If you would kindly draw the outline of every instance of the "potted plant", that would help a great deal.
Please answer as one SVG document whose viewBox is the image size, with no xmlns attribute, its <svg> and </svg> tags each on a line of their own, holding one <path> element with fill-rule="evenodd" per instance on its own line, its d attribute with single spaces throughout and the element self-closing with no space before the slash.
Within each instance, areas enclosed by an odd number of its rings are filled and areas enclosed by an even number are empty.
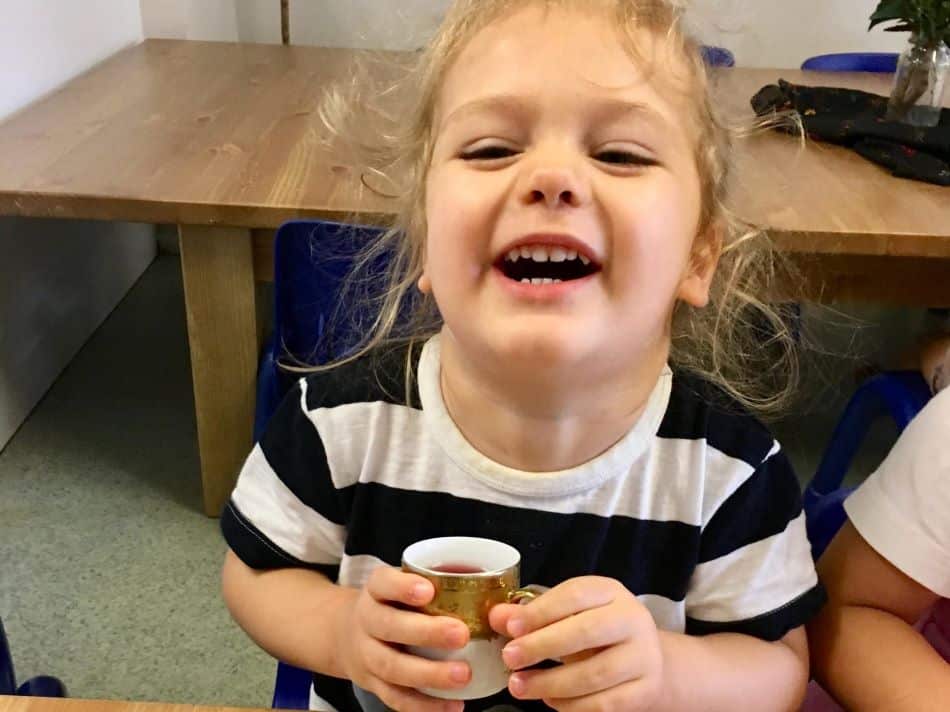
<svg viewBox="0 0 950 712">
<path fill-rule="evenodd" d="M 934 127 L 939 122 L 947 76 L 950 71 L 950 0 L 881 0 L 870 20 L 870 29 L 885 23 L 896 23 L 885 29 L 891 32 L 911 32 L 910 45 L 900 57 L 893 90 L 889 101 L 887 119 Z"/>
</svg>

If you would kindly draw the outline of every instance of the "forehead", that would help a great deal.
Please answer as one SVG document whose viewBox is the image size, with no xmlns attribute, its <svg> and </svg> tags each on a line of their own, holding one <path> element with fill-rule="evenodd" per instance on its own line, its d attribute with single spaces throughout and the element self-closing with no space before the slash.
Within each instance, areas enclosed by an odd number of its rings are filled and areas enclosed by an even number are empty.
<svg viewBox="0 0 950 712">
<path fill-rule="evenodd" d="M 685 128 L 683 116 L 685 63 L 682 58 L 670 57 L 665 44 L 646 30 L 635 30 L 631 39 L 637 51 L 630 53 L 606 15 L 569 9 L 531 6 L 492 22 L 469 40 L 448 70 L 443 80 L 436 107 L 435 126 L 460 107 L 494 96 L 523 97 L 557 110 L 582 107 L 585 99 L 606 98 L 643 105 L 653 110 L 672 125 Z"/>
</svg>

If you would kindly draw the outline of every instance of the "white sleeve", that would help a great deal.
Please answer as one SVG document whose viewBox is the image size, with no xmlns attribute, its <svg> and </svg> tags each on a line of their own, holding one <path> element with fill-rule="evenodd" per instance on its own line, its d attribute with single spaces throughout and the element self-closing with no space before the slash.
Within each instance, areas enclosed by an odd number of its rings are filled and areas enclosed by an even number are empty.
<svg viewBox="0 0 950 712">
<path fill-rule="evenodd" d="M 854 526 L 869 545 L 896 567 L 923 586 L 943 597 L 950 597 L 950 388 L 935 396 L 902 433 L 895 446 L 881 465 L 856 492 L 845 501 L 845 509 Z"/>
</svg>

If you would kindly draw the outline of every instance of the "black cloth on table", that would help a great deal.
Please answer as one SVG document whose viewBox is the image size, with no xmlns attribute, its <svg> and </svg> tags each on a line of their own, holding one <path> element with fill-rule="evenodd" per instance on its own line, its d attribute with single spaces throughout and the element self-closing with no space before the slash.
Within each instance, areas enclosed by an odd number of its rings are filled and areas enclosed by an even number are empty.
<svg viewBox="0 0 950 712">
<path fill-rule="evenodd" d="M 777 111 L 795 110 L 801 115 L 803 126 L 809 138 L 849 147 L 867 159 L 886 167 L 896 176 L 950 186 L 950 109 L 943 109 L 938 127 L 920 127 L 884 119 L 888 102 L 887 97 L 856 90 L 828 87 L 815 87 L 796 85 L 780 79 L 778 84 L 765 86 L 750 100 L 757 115 L 764 116 Z"/>
</svg>

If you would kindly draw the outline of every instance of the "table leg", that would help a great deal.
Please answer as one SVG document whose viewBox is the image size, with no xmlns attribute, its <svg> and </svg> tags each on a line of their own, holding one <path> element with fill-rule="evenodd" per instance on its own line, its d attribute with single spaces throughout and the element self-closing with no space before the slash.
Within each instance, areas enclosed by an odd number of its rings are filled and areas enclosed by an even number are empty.
<svg viewBox="0 0 950 712">
<path fill-rule="evenodd" d="M 181 225 L 179 232 L 203 490 L 204 510 L 210 516 L 218 516 L 232 489 L 238 472 L 252 445 L 252 437 L 258 345 L 251 230 L 229 227 Z"/>
</svg>

